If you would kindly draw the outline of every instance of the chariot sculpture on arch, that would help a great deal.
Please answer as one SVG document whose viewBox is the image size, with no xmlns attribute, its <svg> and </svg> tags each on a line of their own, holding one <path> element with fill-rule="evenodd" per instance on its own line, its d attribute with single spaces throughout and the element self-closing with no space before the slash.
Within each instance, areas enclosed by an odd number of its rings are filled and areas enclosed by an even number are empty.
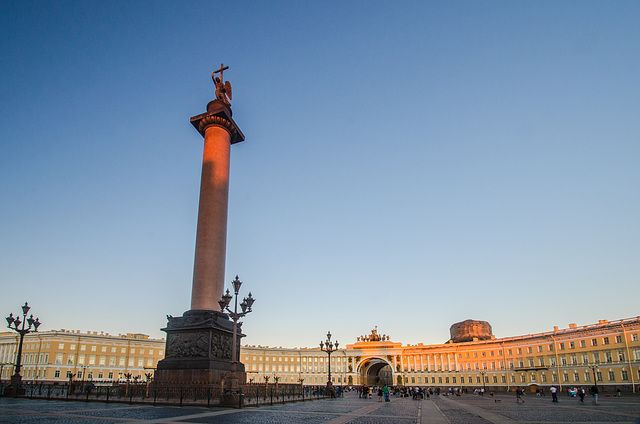
<svg viewBox="0 0 640 424">
<path fill-rule="evenodd" d="M 215 85 L 216 91 L 215 89 L 216 99 L 230 106 L 229 100 L 232 100 L 232 90 L 230 82 L 228 81 L 225 82 L 223 78 L 223 71 L 229 69 L 228 65 L 226 68 L 222 62 L 219 69 L 212 72 L 212 79 Z M 221 73 L 219 77 L 216 76 L 217 73 Z"/>
</svg>

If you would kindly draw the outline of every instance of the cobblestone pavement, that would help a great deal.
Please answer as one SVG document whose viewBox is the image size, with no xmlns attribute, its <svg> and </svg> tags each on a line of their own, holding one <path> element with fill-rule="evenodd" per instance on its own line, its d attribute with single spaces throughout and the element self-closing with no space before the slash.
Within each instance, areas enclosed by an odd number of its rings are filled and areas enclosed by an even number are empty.
<svg viewBox="0 0 640 424">
<path fill-rule="evenodd" d="M 433 396 L 430 400 L 416 401 L 409 398 L 393 398 L 390 403 L 380 402 L 376 399 L 359 399 L 356 394 L 347 393 L 344 398 L 282 404 L 257 408 L 251 407 L 240 409 L 139 405 L 133 404 L 21 399 L 17 398 L 0 398 L 0 423 L 83 423 L 185 423 L 256 424 L 278 423 L 375 424 L 387 423 L 402 424 L 495 424 L 518 423 L 522 424 L 539 423 L 617 423 L 640 424 L 640 396 L 603 397 L 597 406 L 586 400 L 582 405 L 576 398 L 560 397 L 560 403 L 552 403 L 550 397 L 526 396 L 524 404 L 516 404 L 514 395 L 479 396 L 465 395 L 459 397 Z"/>
</svg>

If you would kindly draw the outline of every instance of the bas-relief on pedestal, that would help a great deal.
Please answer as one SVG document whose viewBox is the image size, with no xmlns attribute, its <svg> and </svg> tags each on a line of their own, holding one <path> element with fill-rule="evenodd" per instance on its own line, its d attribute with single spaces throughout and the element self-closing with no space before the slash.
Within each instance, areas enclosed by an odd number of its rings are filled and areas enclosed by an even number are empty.
<svg viewBox="0 0 640 424">
<path fill-rule="evenodd" d="M 231 371 L 233 328 L 233 322 L 224 314 L 216 311 L 192 310 L 184 313 L 182 317 L 175 317 L 169 316 L 167 327 L 163 329 L 167 334 L 165 358 L 158 363 L 156 378 L 162 381 L 218 383 L 226 373 Z M 236 350 L 237 354 L 236 360 L 239 362 L 240 340 L 243 335 L 239 327 Z M 238 372 L 244 372 L 244 366 L 240 362 L 236 366 Z"/>
</svg>

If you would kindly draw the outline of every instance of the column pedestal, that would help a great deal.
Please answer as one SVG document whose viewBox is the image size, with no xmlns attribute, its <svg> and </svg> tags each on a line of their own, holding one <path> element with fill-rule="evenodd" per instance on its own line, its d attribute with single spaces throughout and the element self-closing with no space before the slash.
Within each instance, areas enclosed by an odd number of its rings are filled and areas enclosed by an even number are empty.
<svg viewBox="0 0 640 424">
<path fill-rule="evenodd" d="M 168 326 L 162 329 L 167 335 L 165 358 L 158 362 L 155 380 L 164 383 L 185 383 L 218 384 L 223 380 L 230 379 L 232 368 L 232 355 L 233 323 L 226 315 L 216 311 L 198 310 L 192 310 L 184 313 L 182 317 L 168 317 Z M 241 381 L 245 381 L 245 371 L 243 363 L 236 363 L 236 374 Z M 240 341 L 243 336 L 239 323 L 236 348 L 237 356 L 236 360 L 239 361 Z"/>
</svg>

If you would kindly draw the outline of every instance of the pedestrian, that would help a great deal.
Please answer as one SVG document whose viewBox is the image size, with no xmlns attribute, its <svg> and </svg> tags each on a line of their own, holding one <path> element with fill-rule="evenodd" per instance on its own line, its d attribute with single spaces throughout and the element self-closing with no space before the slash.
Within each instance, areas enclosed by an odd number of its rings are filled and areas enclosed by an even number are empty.
<svg viewBox="0 0 640 424">
<path fill-rule="evenodd" d="M 621 397 L 621 390 L 619 387 L 617 390 L 617 397 Z"/>
<path fill-rule="evenodd" d="M 516 403 L 519 403 L 519 401 L 523 401 L 521 402 L 524 403 L 526 402 L 522 399 L 523 391 L 520 387 L 517 387 L 516 390 Z"/>
<path fill-rule="evenodd" d="M 381 402 L 383 397 L 383 389 L 382 387 L 378 387 L 378 396 L 379 400 L 377 401 Z"/>
<path fill-rule="evenodd" d="M 585 393 L 585 391 L 583 387 L 579 387 L 578 390 L 578 394 L 581 403 L 584 403 Z"/>
<path fill-rule="evenodd" d="M 590 388 L 590 392 L 593 398 L 593 403 L 597 404 L 598 402 L 598 389 L 596 385 L 594 385 Z"/>
<path fill-rule="evenodd" d="M 555 386 L 553 386 L 549 389 L 552 395 L 552 402 L 558 402 L 557 393 L 557 388 L 556 390 Z"/>
<path fill-rule="evenodd" d="M 389 389 L 387 385 L 385 383 L 385 385 L 382 390 L 384 390 L 383 391 L 385 402 L 390 402 L 389 395 Z"/>
</svg>

